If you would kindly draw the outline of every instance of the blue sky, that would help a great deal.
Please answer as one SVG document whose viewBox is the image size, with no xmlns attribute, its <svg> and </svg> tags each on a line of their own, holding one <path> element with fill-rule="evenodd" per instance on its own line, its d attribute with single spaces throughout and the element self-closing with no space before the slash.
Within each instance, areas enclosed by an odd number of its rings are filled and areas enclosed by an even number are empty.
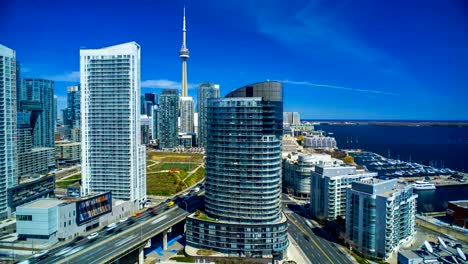
<svg viewBox="0 0 468 264">
<path fill-rule="evenodd" d="M 196 84 L 205 81 L 220 83 L 222 95 L 245 84 L 266 80 L 282 80 L 285 85 L 285 110 L 301 112 L 302 118 L 325 119 L 401 119 L 468 120 L 468 5 L 466 1 L 415 0 L 411 1 L 303 1 L 299 0 L 277 1 L 238 1 L 234 0 L 212 1 L 187 1 L 188 45 L 191 55 L 188 62 L 189 94 L 196 95 Z M 66 86 L 76 84 L 79 78 L 79 47 L 96 48 L 131 41 L 137 41 L 142 46 L 142 91 L 159 93 L 162 88 L 180 88 L 181 66 L 178 54 L 181 44 L 182 9 L 184 1 L 48 1 L 25 1 L 3 1 L 0 13 L 0 43 L 15 49 L 23 68 L 22 76 L 50 78 L 56 81 L 56 93 L 63 105 Z"/>
</svg>

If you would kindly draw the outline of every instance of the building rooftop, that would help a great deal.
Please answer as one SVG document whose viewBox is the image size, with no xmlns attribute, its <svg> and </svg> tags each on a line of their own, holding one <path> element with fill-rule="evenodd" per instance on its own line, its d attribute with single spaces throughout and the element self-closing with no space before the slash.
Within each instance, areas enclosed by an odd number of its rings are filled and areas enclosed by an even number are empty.
<svg viewBox="0 0 468 264">
<path fill-rule="evenodd" d="M 468 200 L 459 200 L 457 201 L 448 201 L 451 203 L 463 208 L 467 208 L 468 210 Z"/>
<path fill-rule="evenodd" d="M 59 205 L 63 203 L 66 203 L 66 201 L 52 198 L 45 198 L 43 199 L 39 199 L 23 205 L 19 206 L 19 208 L 41 208 L 45 209 L 53 207 Z"/>
</svg>

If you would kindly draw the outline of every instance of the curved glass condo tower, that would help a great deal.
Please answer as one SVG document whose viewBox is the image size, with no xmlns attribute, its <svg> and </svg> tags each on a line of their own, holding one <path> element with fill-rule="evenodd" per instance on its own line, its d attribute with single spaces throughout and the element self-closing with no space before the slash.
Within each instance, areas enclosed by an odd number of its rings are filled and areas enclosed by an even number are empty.
<svg viewBox="0 0 468 264">
<path fill-rule="evenodd" d="M 191 247 L 210 249 L 229 255 L 252 257 L 274 257 L 281 260 L 288 245 L 286 220 L 280 209 L 281 181 L 281 150 L 283 97 L 282 82 L 263 82 L 245 86 L 233 91 L 224 98 L 208 99 L 207 126 L 205 213 L 196 213 L 187 219 L 187 245 Z"/>
</svg>

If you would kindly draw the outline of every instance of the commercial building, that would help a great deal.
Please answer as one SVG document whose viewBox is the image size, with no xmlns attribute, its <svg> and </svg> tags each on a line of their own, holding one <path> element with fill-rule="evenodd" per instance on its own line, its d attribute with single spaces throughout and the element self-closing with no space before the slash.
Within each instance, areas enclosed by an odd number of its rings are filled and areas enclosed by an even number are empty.
<svg viewBox="0 0 468 264">
<path fill-rule="evenodd" d="M 196 134 L 194 133 L 179 133 L 178 137 L 179 139 L 179 145 L 180 147 L 189 148 L 194 147 L 196 144 Z"/>
<path fill-rule="evenodd" d="M 283 122 L 286 124 L 294 125 L 298 125 L 301 124 L 300 115 L 298 112 L 283 112 Z"/>
<path fill-rule="evenodd" d="M 54 82 L 50 80 L 25 78 L 23 87 L 25 90 L 26 98 L 23 99 L 30 103 L 39 102 L 39 110 L 40 114 L 38 115 L 37 119 L 33 125 L 33 147 L 41 147 L 54 148 L 55 137 L 54 139 L 55 132 L 56 112 L 54 106 Z M 21 105 L 21 106 L 23 110 L 23 105 Z"/>
<path fill-rule="evenodd" d="M 15 51 L 5 46 L 0 45 L 0 219 L 6 218 L 8 215 L 7 202 L 7 189 L 15 186 L 18 180 L 17 156 L 16 147 L 17 140 L 16 117 L 17 106 L 16 95 L 17 90 L 16 83 L 17 78 L 16 77 L 16 56 Z"/>
<path fill-rule="evenodd" d="M 147 145 L 149 142 L 152 129 L 152 120 L 150 116 L 145 115 L 141 115 L 140 117 L 141 127 L 140 126 L 141 132 L 141 144 Z"/>
<path fill-rule="evenodd" d="M 111 191 L 114 198 L 133 201 L 137 204 L 142 204 L 146 199 L 146 161 L 145 146 L 141 144 L 140 115 L 140 47 L 136 41 L 98 49 L 80 49 L 81 115 L 81 144 L 82 191 L 84 195 Z"/>
<path fill-rule="evenodd" d="M 304 147 L 315 148 L 336 148 L 337 146 L 336 141 L 334 137 L 330 137 L 314 135 L 312 136 L 308 136 L 304 137 Z"/>
<path fill-rule="evenodd" d="M 67 131 L 68 133 L 67 136 L 69 140 L 71 137 L 71 129 L 80 128 L 81 119 L 80 114 L 81 103 L 80 102 L 80 85 L 76 86 L 71 86 L 67 87 L 67 108 L 63 110 L 63 124 L 68 128 Z"/>
<path fill-rule="evenodd" d="M 149 117 L 151 117 L 153 113 L 153 109 L 157 104 L 157 94 L 151 93 L 145 93 L 144 96 L 141 96 L 141 115 L 145 115 Z"/>
<path fill-rule="evenodd" d="M 282 259 L 288 246 L 286 217 L 281 213 L 281 149 L 283 94 L 282 83 L 269 81 L 245 86 L 231 92 L 224 98 L 208 99 L 205 196 L 206 217 L 196 214 L 188 216 L 186 237 L 188 246 L 194 248 L 203 248 L 217 251 L 228 256 L 267 257 Z"/>
<path fill-rule="evenodd" d="M 311 172 L 315 172 L 315 166 L 334 166 L 343 164 L 343 161 L 333 158 L 327 154 L 305 154 L 290 153 L 283 161 L 283 188 L 287 190 L 288 193 L 300 199 L 309 199 L 311 188 L 310 184 L 311 176 Z"/>
<path fill-rule="evenodd" d="M 454 224 L 461 226 L 465 228 L 468 228 L 468 200 L 460 200 L 458 201 L 449 201 L 447 205 L 447 208 L 446 215 L 448 218 Z"/>
<path fill-rule="evenodd" d="M 152 111 L 152 123 L 151 138 L 152 140 L 156 140 L 158 137 L 158 110 L 159 106 L 158 105 L 154 105 Z"/>
<path fill-rule="evenodd" d="M 55 157 L 56 163 L 62 165 L 69 164 L 71 165 L 80 163 L 81 155 L 81 143 L 77 142 L 63 141 L 59 141 L 55 142 Z"/>
<path fill-rule="evenodd" d="M 185 97 L 181 96 L 180 99 L 180 127 L 179 132 L 184 133 L 194 133 L 194 102 L 192 97 Z"/>
<path fill-rule="evenodd" d="M 394 179 L 385 181 L 376 179 L 366 182 L 353 182 L 347 194 L 346 225 L 346 234 L 348 241 L 353 247 L 367 256 L 373 257 L 381 259 L 386 259 L 404 243 L 410 242 L 415 232 L 416 199 L 417 195 L 413 194 L 413 189 L 411 185 L 406 185 L 398 184 L 397 179 Z"/>
<path fill-rule="evenodd" d="M 11 212 L 15 212 L 17 207 L 40 198 L 54 197 L 55 185 L 55 176 L 51 175 L 38 178 L 28 179 L 24 179 L 17 185 L 13 187 L 8 189 L 8 206 L 11 210 Z"/>
<path fill-rule="evenodd" d="M 197 103 L 198 111 L 198 146 L 205 148 L 207 139 L 206 137 L 207 129 L 207 104 L 208 99 L 215 98 L 219 98 L 220 94 L 219 85 L 210 83 L 201 83 L 198 88 L 198 105 Z"/>
<path fill-rule="evenodd" d="M 104 226 L 117 221 L 122 218 L 130 216 L 134 211 L 133 203 L 130 201 L 125 202 L 113 200 L 110 193 L 105 193 L 77 199 L 63 200 L 50 198 L 46 199 L 41 199 L 19 206 L 16 212 L 18 240 L 34 241 L 38 243 L 52 245 L 59 241 L 70 240 L 88 231 L 100 226 Z"/>
<path fill-rule="evenodd" d="M 352 182 L 359 181 L 369 181 L 376 177 L 378 173 L 366 172 L 363 170 L 356 170 L 356 167 L 344 165 L 328 166 L 315 166 L 315 171 L 311 173 L 310 207 L 311 216 L 319 219 L 334 220 L 339 216 L 344 218 L 346 215 L 346 211 L 347 189 L 351 187 Z"/>
<path fill-rule="evenodd" d="M 159 107 L 157 110 L 157 133 L 159 141 L 159 146 L 161 149 L 168 148 L 173 148 L 178 146 L 178 116 L 179 98 L 175 90 L 164 90 L 160 96 L 159 101 Z"/>
</svg>

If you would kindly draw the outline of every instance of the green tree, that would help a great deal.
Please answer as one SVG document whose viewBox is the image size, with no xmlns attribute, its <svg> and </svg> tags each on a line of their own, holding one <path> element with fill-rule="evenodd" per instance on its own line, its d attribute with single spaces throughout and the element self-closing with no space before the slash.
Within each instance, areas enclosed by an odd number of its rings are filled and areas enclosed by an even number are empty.
<svg viewBox="0 0 468 264">
<path fill-rule="evenodd" d="M 348 155 L 349 156 L 344 157 L 343 161 L 347 164 L 354 164 L 354 159 L 353 157 Z"/>
</svg>

